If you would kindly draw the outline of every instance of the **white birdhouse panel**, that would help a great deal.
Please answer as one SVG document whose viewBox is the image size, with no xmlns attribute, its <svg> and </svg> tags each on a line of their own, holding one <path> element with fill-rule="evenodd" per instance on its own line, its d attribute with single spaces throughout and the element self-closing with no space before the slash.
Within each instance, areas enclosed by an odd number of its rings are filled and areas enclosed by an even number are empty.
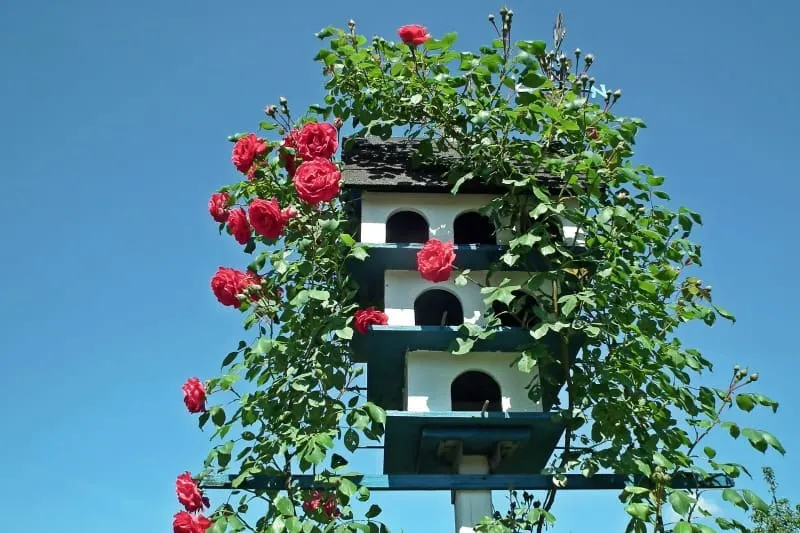
<svg viewBox="0 0 800 533">
<path fill-rule="evenodd" d="M 386 243 L 386 223 L 390 216 L 399 212 L 408 211 L 420 214 L 427 222 L 430 237 L 445 241 L 452 241 L 454 237 L 453 230 L 454 221 L 462 213 L 476 211 L 491 201 L 494 196 L 479 194 L 466 194 L 456 195 L 440 193 L 404 193 L 364 191 L 361 198 L 361 242 L 372 244 Z"/>
<path fill-rule="evenodd" d="M 542 412 L 541 402 L 533 402 L 527 395 L 532 382 L 538 382 L 538 375 L 535 371 L 529 374 L 521 372 L 513 363 L 519 354 L 507 352 L 473 352 L 463 355 L 453 355 L 448 352 L 436 351 L 409 351 L 406 356 L 406 410 L 410 412 L 449 411 L 453 410 L 452 386 L 454 381 L 467 372 L 479 372 L 487 375 L 499 385 L 502 411 L 531 412 Z M 492 398 L 476 398 L 480 402 Z"/>
<path fill-rule="evenodd" d="M 384 310 L 388 317 L 388 325 L 412 326 L 417 324 L 415 314 L 415 304 L 420 296 L 428 291 L 439 290 L 451 294 L 456 297 L 461 308 L 464 323 L 481 324 L 485 307 L 480 285 L 470 282 L 465 286 L 460 287 L 453 283 L 459 272 L 454 271 L 447 282 L 433 283 L 423 279 L 418 271 L 404 271 L 390 270 L 384 272 Z M 524 272 L 495 272 L 489 280 L 494 286 L 500 283 L 507 278 L 511 284 L 522 284 L 527 280 L 528 274 Z M 475 271 L 470 273 L 470 277 L 483 283 L 486 279 L 486 271 Z M 546 283 L 540 287 L 545 294 L 551 295 L 551 285 Z M 443 325 L 439 323 L 426 325 Z"/>
</svg>

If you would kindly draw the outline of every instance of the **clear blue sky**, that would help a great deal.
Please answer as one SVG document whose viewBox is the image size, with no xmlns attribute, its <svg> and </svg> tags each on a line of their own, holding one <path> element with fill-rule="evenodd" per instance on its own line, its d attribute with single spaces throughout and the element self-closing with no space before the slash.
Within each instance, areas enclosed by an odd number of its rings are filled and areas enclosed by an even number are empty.
<svg viewBox="0 0 800 533">
<path fill-rule="evenodd" d="M 323 26 L 356 19 L 362 32 L 390 37 L 401 23 L 425 23 L 434 35 L 457 30 L 464 46 L 474 47 L 492 38 L 485 16 L 501 3 L 474 0 L 381 2 L 141 0 L 135 2 L 4 0 L 0 5 L 0 168 L 6 201 L 2 240 L 0 348 L 0 454 L 4 468 L 0 499 L 6 522 L 32 533 L 135 533 L 167 530 L 177 506 L 172 483 L 183 469 L 198 470 L 210 445 L 183 408 L 180 386 L 188 375 L 212 376 L 225 353 L 240 337 L 240 315 L 215 303 L 208 281 L 218 265 L 245 266 L 246 258 L 231 238 L 219 238 L 205 207 L 211 191 L 239 178 L 232 166 L 226 134 L 255 128 L 263 106 L 286 94 L 295 110 L 322 99 L 319 69 L 311 60 L 319 44 L 312 34 Z M 568 47 L 595 53 L 597 81 L 625 92 L 618 111 L 643 117 L 649 125 L 638 146 L 637 158 L 668 177 L 667 188 L 676 200 L 702 212 L 706 224 L 696 237 L 705 245 L 703 279 L 714 286 L 715 299 L 738 314 L 738 325 L 687 329 L 687 338 L 718 364 L 721 382 L 735 362 L 760 369 L 760 387 L 782 402 L 778 416 L 751 416 L 751 423 L 779 435 L 790 454 L 763 457 L 737 442 L 737 458 L 755 468 L 764 463 L 776 466 L 786 494 L 800 501 L 800 432 L 792 422 L 798 408 L 795 334 L 797 330 L 797 162 L 797 38 L 798 2 L 703 2 L 563 1 Z M 408 532 L 450 531 L 453 516 L 448 493 L 380 495 L 388 524 Z M 619 531 L 626 518 L 613 493 L 562 494 L 556 507 L 561 532 Z M 559 2 L 513 1 L 516 38 L 548 38 Z M 358 468 L 377 473 L 381 456 L 365 450 Z"/>
</svg>

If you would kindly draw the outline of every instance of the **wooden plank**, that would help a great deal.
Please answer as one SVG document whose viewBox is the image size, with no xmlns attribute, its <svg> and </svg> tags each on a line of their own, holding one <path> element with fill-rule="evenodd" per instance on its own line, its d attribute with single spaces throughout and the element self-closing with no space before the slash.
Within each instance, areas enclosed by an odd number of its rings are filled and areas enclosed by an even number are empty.
<svg viewBox="0 0 800 533">
<path fill-rule="evenodd" d="M 438 474 L 426 475 L 412 474 L 403 475 L 350 476 L 351 481 L 375 491 L 433 491 L 456 490 L 545 490 L 553 487 L 552 477 L 545 475 L 448 475 Z M 635 477 L 611 474 L 596 474 L 588 479 L 580 474 L 569 474 L 566 483 L 560 490 L 620 490 L 632 483 Z M 671 484 L 672 488 L 693 488 L 718 489 L 734 487 L 733 479 L 723 474 L 714 474 L 705 479 L 691 474 L 679 474 L 674 476 Z M 281 490 L 285 488 L 286 479 L 282 476 L 251 476 L 237 488 L 251 490 L 266 489 Z M 236 476 L 207 476 L 200 485 L 206 489 L 233 489 L 231 482 Z M 297 475 L 292 478 L 301 488 L 326 488 L 326 484 L 311 475 Z M 637 478 L 646 484 L 647 479 Z"/>
</svg>

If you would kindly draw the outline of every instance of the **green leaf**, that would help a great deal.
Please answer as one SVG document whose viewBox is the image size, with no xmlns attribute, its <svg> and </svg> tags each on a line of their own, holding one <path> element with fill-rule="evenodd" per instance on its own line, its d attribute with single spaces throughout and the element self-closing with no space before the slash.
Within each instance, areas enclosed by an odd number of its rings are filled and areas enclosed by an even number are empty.
<svg viewBox="0 0 800 533">
<path fill-rule="evenodd" d="M 366 250 L 363 246 L 354 246 L 350 254 L 350 255 L 357 259 L 362 261 L 366 259 L 369 255 Z"/>
<path fill-rule="evenodd" d="M 295 511 L 294 507 L 292 503 L 287 497 L 283 496 L 279 496 L 274 502 L 275 508 L 280 512 L 282 516 L 293 516 Z"/>
<path fill-rule="evenodd" d="M 735 316 L 730 313 L 729 311 L 722 307 L 714 304 L 714 308 L 719 315 L 726 319 L 731 321 L 735 323 L 736 321 Z"/>
<path fill-rule="evenodd" d="M 225 516 L 219 516 L 214 522 L 210 528 L 206 530 L 206 533 L 225 533 L 227 526 L 227 520 Z"/>
<path fill-rule="evenodd" d="M 705 454 L 709 459 L 713 459 L 716 455 L 716 453 L 715 449 L 708 446 L 705 446 L 703 450 Z"/>
<path fill-rule="evenodd" d="M 456 338 L 455 340 L 456 346 L 450 352 L 454 355 L 463 355 L 470 352 L 472 350 L 475 340 L 471 338 Z"/>
<path fill-rule="evenodd" d="M 765 442 L 766 442 L 782 455 L 785 455 L 786 451 L 776 437 L 770 433 L 765 431 L 761 431 L 761 435 Z"/>
<path fill-rule="evenodd" d="M 760 452 L 764 453 L 768 447 L 768 443 L 764 438 L 763 434 L 761 431 L 749 428 L 742 429 L 742 434 L 746 437 L 752 446 Z"/>
<path fill-rule="evenodd" d="M 770 508 L 759 496 L 750 490 L 746 489 L 743 489 L 742 492 L 744 499 L 751 507 L 760 511 L 764 513 L 769 513 Z"/>
<path fill-rule="evenodd" d="M 687 494 L 680 490 L 673 490 L 669 496 L 669 502 L 675 512 L 680 516 L 686 516 L 691 505 L 692 501 Z"/>
<path fill-rule="evenodd" d="M 309 290 L 308 293 L 309 298 L 321 301 L 327 301 L 330 297 L 330 292 L 323 290 Z"/>
<path fill-rule="evenodd" d="M 348 234 L 344 233 L 339 235 L 339 238 L 345 245 L 353 247 L 356 244 L 356 242 L 352 236 Z"/>
<path fill-rule="evenodd" d="M 350 497 L 354 495 L 358 489 L 358 488 L 353 482 L 346 478 L 341 478 L 339 483 L 338 490 L 343 494 L 348 497 Z"/>
<path fill-rule="evenodd" d="M 414 94 L 410 99 L 409 101 L 411 105 L 417 105 L 421 102 L 423 98 L 422 94 Z"/>
<path fill-rule="evenodd" d="M 365 514 L 366 519 L 371 519 L 377 516 L 382 512 L 381 507 L 375 504 L 372 504 Z"/>
<path fill-rule="evenodd" d="M 382 424 L 386 423 L 386 414 L 384 410 L 371 402 L 365 402 L 364 406 L 370 418 L 375 422 Z"/>
<path fill-rule="evenodd" d="M 726 428 L 728 429 L 731 436 L 735 439 L 740 435 L 740 430 L 739 426 L 735 423 L 728 421 L 721 423 L 721 426 L 723 429 Z"/>
<path fill-rule="evenodd" d="M 221 426 L 225 424 L 226 418 L 226 414 L 223 408 L 215 406 L 210 409 L 210 415 L 211 419 L 216 426 Z"/>
<path fill-rule="evenodd" d="M 653 455 L 653 463 L 667 470 L 674 469 L 675 465 L 659 452 L 655 452 Z"/>
<path fill-rule="evenodd" d="M 642 521 L 647 521 L 650 513 L 650 508 L 648 504 L 642 503 L 632 503 L 625 506 L 625 511 L 632 516 Z"/>
<path fill-rule="evenodd" d="M 746 511 L 748 510 L 748 505 L 739 493 L 735 489 L 727 488 L 722 491 L 722 496 L 723 500 L 727 501 L 741 508 Z"/>
<path fill-rule="evenodd" d="M 673 533 L 692 533 L 693 530 L 692 525 L 684 521 L 679 521 L 681 522 L 676 523 L 673 530 Z"/>
<path fill-rule="evenodd" d="M 334 330 L 334 334 L 338 337 L 345 340 L 349 340 L 353 338 L 353 333 L 354 335 L 353 329 L 349 327 L 346 327 L 335 331 Z"/>
<path fill-rule="evenodd" d="M 745 393 L 741 393 L 736 396 L 736 403 L 738 407 L 744 411 L 750 412 L 754 408 L 755 404 L 751 395 Z"/>
</svg>

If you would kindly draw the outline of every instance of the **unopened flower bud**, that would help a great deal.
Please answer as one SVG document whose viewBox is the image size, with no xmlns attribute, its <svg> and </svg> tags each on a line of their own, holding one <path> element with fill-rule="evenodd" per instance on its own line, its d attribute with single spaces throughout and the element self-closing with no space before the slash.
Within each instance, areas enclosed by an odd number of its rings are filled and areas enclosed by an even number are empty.
<svg viewBox="0 0 800 533">
<path fill-rule="evenodd" d="M 279 104 L 284 107 L 287 105 L 287 100 L 285 97 L 281 96 L 280 98 L 279 96 Z"/>
<path fill-rule="evenodd" d="M 352 19 L 350 19 L 347 24 L 348 24 L 348 27 L 353 28 L 356 26 L 356 22 Z"/>
<path fill-rule="evenodd" d="M 514 13 L 513 10 L 509 9 L 507 12 L 507 16 L 509 19 L 513 17 Z"/>
<path fill-rule="evenodd" d="M 495 18 L 495 17 L 491 12 L 488 16 L 489 23 L 490 22 L 494 22 Z"/>
<path fill-rule="evenodd" d="M 277 111 L 275 104 L 271 104 L 266 106 L 264 110 L 265 114 L 271 117 L 275 116 L 275 115 Z"/>
<path fill-rule="evenodd" d="M 337 130 L 341 128 L 343 124 L 343 122 L 341 118 L 340 117 L 336 117 L 334 120 L 333 124 L 334 126 Z"/>
<path fill-rule="evenodd" d="M 586 130 L 586 134 L 588 138 L 593 139 L 597 139 L 598 137 L 598 133 L 596 128 L 592 127 Z"/>
<path fill-rule="evenodd" d="M 507 7 L 503 6 L 499 11 L 501 15 L 505 17 L 505 16 L 508 12 L 509 11 Z"/>
<path fill-rule="evenodd" d="M 582 83 L 585 84 L 589 81 L 589 77 L 586 73 L 582 73 L 579 78 Z"/>
<path fill-rule="evenodd" d="M 566 55 L 562 53 L 559 57 L 559 61 L 562 63 L 566 63 L 568 59 Z"/>
<path fill-rule="evenodd" d="M 738 372 L 740 370 L 740 366 L 737 364 L 736 366 L 735 364 L 733 368 L 735 372 Z"/>
<path fill-rule="evenodd" d="M 617 199 L 621 201 L 625 201 L 629 196 L 628 192 L 624 190 L 621 191 L 617 193 Z"/>
<path fill-rule="evenodd" d="M 618 89 L 613 92 L 613 96 L 615 101 L 619 99 L 621 97 L 622 93 L 621 89 Z"/>
<path fill-rule="evenodd" d="M 574 52 L 575 56 L 578 57 L 580 56 L 581 52 L 582 52 L 580 48 L 576 48 Z"/>
<path fill-rule="evenodd" d="M 594 58 L 593 54 L 590 53 L 585 56 L 584 59 L 585 64 L 588 66 L 592 64 L 594 60 Z"/>
<path fill-rule="evenodd" d="M 750 381 L 752 381 L 754 382 L 758 380 L 759 376 L 759 374 L 758 373 L 754 373 L 750 375 Z"/>
</svg>

